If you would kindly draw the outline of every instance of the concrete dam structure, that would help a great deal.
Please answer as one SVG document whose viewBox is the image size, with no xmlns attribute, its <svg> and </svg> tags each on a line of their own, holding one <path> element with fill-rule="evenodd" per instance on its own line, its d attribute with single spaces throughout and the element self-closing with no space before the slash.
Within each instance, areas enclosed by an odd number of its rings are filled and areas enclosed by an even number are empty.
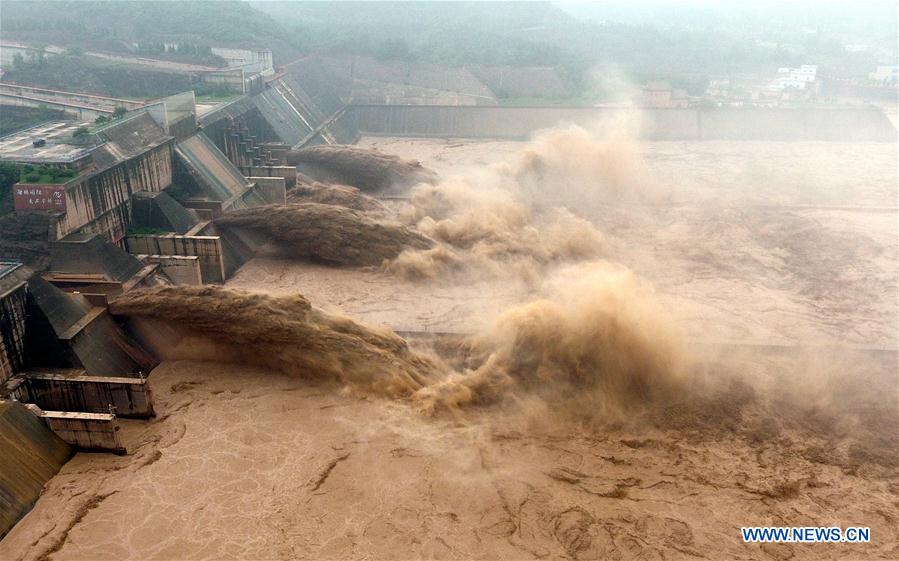
<svg viewBox="0 0 899 561">
<path fill-rule="evenodd" d="M 12 453 L 0 458 L 0 538 L 32 506 L 44 485 L 76 449 L 127 453 L 118 431 L 118 418 L 146 419 L 156 415 L 150 374 L 160 361 L 109 310 L 109 301 L 136 288 L 175 284 L 226 284 L 264 243 L 246 231 L 221 229 L 227 214 L 287 201 L 287 189 L 297 183 L 298 168 L 287 161 L 295 149 L 326 144 L 353 144 L 364 136 L 523 140 L 539 130 L 567 123 L 599 130 L 633 111 L 619 108 L 507 107 L 492 104 L 440 105 L 376 105 L 357 102 L 391 98 L 372 90 L 375 80 L 359 79 L 351 97 L 331 72 L 313 59 L 303 59 L 258 82 L 255 89 L 198 117 L 192 92 L 142 105 L 122 119 L 94 131 L 86 141 L 71 143 L 71 124 L 52 124 L 1 140 L 2 156 L 23 165 L 51 165 L 73 170 L 77 175 L 59 184 L 16 186 L 23 191 L 49 191 L 60 199 L 53 209 L 32 201 L 0 220 L 0 355 L 0 443 Z M 656 141 L 895 141 L 896 130 L 880 110 L 869 108 L 697 108 L 641 110 L 641 139 Z M 30 144 L 37 134 L 49 137 L 46 150 Z"/>
<path fill-rule="evenodd" d="M 23 405 L 13 401 L 0 401 L 0 448 L 3 452 L 0 456 L 0 518 L 0 539 L 27 513 L 38 498 L 46 482 L 58 472 L 72 454 L 72 448 Z"/>
<path fill-rule="evenodd" d="M 640 137 L 645 140 L 756 140 L 781 141 L 814 140 L 895 141 L 895 129 L 879 108 L 730 108 L 642 109 L 639 114 L 644 121 Z M 358 105 L 349 107 L 340 119 L 341 125 L 361 135 L 412 137 L 525 139 L 537 130 L 567 123 L 578 125 L 592 130 L 634 111 L 625 109 L 471 106 L 405 106 Z"/>
<path fill-rule="evenodd" d="M 120 417 L 148 418 L 155 415 L 152 394 L 146 376 L 159 362 L 126 333 L 106 309 L 110 298 L 139 287 L 173 283 L 186 284 L 222 283 L 254 254 L 238 236 L 222 237 L 209 221 L 232 210 L 286 200 L 286 180 L 297 175 L 279 165 L 288 149 L 275 134 L 270 137 L 280 158 L 264 158 L 254 144 L 231 147 L 244 149 L 245 159 L 239 169 L 198 126 L 192 92 L 148 104 L 77 142 L 73 140 L 74 124 L 52 123 L 5 137 L 0 145 L 3 158 L 27 167 L 70 169 L 69 180 L 37 187 L 20 182 L 16 211 L 0 217 L 0 363 L 0 439 L 12 452 L 0 464 L 0 536 L 30 509 L 44 485 L 76 449 L 126 453 L 117 422 Z M 47 139 L 40 146 L 31 142 L 36 135 Z M 255 170 L 266 172 L 262 178 L 249 175 Z"/>
<path fill-rule="evenodd" d="M 538 130 L 566 123 L 599 129 L 617 118 L 634 114 L 635 109 L 602 107 L 520 107 L 489 105 L 364 104 L 364 97 L 355 99 L 339 69 L 312 57 L 291 64 L 281 72 L 267 79 L 267 87 L 260 93 L 247 95 L 202 116 L 199 123 L 208 136 L 236 166 L 249 166 L 248 156 L 258 162 L 277 162 L 279 153 L 270 147 L 282 144 L 295 148 L 322 143 L 342 144 L 355 142 L 361 135 L 410 137 L 525 139 Z M 641 126 L 640 138 L 650 140 L 887 141 L 895 141 L 896 129 L 879 108 L 868 107 L 745 107 L 640 108 Z"/>
</svg>

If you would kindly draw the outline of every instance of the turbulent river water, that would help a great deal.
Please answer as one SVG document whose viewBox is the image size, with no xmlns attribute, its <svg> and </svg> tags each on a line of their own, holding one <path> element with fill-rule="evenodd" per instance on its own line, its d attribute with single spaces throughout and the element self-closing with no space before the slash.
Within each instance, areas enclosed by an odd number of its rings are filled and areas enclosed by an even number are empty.
<svg viewBox="0 0 899 561">
<path fill-rule="evenodd" d="M 78 453 L 50 483 L 35 507 L 0 543 L 0 559 L 538 558 L 611 559 L 703 558 L 776 559 L 897 558 L 899 538 L 899 443 L 892 428 L 899 420 L 896 401 L 897 270 L 899 259 L 895 144 L 862 143 L 660 142 L 628 146 L 635 197 L 585 197 L 571 176 L 540 200 L 564 205 L 602 234 L 601 260 L 627 266 L 680 333 L 689 355 L 684 399 L 614 415 L 592 415 L 597 402 L 570 400 L 564 408 L 537 392 L 516 394 L 514 399 L 423 415 L 412 400 L 354 391 L 337 380 L 298 376 L 293 372 L 225 362 L 213 352 L 165 362 L 151 374 L 159 416 L 150 422 L 123 421 L 128 457 Z M 263 254 L 244 266 L 226 286 L 280 297 L 300 293 L 325 312 L 400 332 L 493 333 L 504 312 L 535 300 L 562 302 L 573 279 L 551 268 L 540 278 L 486 274 L 408 280 L 385 268 L 340 269 Z M 443 175 L 494 165 L 522 151 L 522 143 L 376 138 L 360 143 L 421 162 Z M 871 526 L 872 543 L 862 545 L 743 545 L 740 526 Z"/>
</svg>

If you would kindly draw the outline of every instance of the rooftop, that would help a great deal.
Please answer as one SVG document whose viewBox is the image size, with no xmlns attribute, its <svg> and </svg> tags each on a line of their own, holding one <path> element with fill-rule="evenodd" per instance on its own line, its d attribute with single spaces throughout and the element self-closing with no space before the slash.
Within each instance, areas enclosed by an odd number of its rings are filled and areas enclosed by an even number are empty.
<svg viewBox="0 0 899 561">
<path fill-rule="evenodd" d="M 23 267 L 22 263 L 11 261 L 0 260 L 0 299 L 4 299 L 11 293 L 20 288 L 27 280 L 31 273 L 27 268 Z"/>
<path fill-rule="evenodd" d="M 34 127 L 0 138 L 0 159 L 19 162 L 36 163 L 70 163 L 78 160 L 88 155 L 95 145 L 75 145 L 66 143 L 77 128 L 84 124 L 70 121 L 55 121 Z M 37 139 L 45 139 L 47 143 L 39 147 L 33 147 L 33 141 Z"/>
<path fill-rule="evenodd" d="M 4 277 L 22 265 L 21 263 L 13 261 L 4 261 L 0 260 L 0 278 Z"/>
</svg>

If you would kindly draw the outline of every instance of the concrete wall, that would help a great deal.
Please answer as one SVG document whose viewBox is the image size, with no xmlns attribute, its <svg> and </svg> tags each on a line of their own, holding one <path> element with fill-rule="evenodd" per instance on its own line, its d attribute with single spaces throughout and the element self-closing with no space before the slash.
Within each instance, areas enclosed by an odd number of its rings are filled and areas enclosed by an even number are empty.
<svg viewBox="0 0 899 561">
<path fill-rule="evenodd" d="M 247 88 L 246 79 L 246 74 L 242 68 L 236 68 L 232 69 L 192 72 L 190 77 L 194 80 L 198 80 L 204 83 L 217 85 L 226 88 L 228 91 L 241 94 L 246 93 Z"/>
<path fill-rule="evenodd" d="M 126 450 L 119 437 L 119 427 L 116 416 L 111 414 L 47 411 L 43 411 L 42 418 L 49 428 L 60 438 L 67 443 L 80 449 L 100 451 L 106 451 L 124 454 Z"/>
<path fill-rule="evenodd" d="M 103 109 L 94 107 L 78 105 L 64 102 L 0 92 L 0 100 L 4 106 L 30 107 L 35 108 L 43 106 L 53 109 L 62 111 L 67 115 L 80 121 L 92 121 L 101 116 L 111 116 L 112 110 Z"/>
<path fill-rule="evenodd" d="M 0 294 L 0 384 L 17 372 L 21 371 L 25 363 L 25 356 L 24 352 L 25 342 L 26 313 L 27 295 L 26 286 L 22 284 L 17 288 L 5 294 Z"/>
<path fill-rule="evenodd" d="M 642 137 L 649 140 L 693 140 L 716 139 L 743 140 L 843 140 L 896 141 L 896 131 L 882 111 L 876 108 L 689 108 L 685 109 L 646 109 L 642 112 L 643 128 Z M 572 123 L 601 130 L 628 114 L 628 110 L 608 108 L 489 107 L 412 106 L 349 106 L 340 120 L 340 125 L 357 130 L 360 134 L 396 136 L 489 138 L 523 139 L 535 131 L 562 123 Z"/>
<path fill-rule="evenodd" d="M 286 180 L 282 177 L 247 177 L 249 181 L 256 184 L 256 190 L 262 196 L 266 203 L 273 204 L 286 204 Z M 293 168 L 295 177 L 296 168 Z"/>
<path fill-rule="evenodd" d="M 258 166 L 246 168 L 244 171 L 251 181 L 261 177 L 279 177 L 284 179 L 286 188 L 290 188 L 296 185 L 297 170 L 295 166 L 282 166 Z"/>
<path fill-rule="evenodd" d="M 201 192 L 209 201 L 225 202 L 244 193 L 249 185 L 246 179 L 209 138 L 204 133 L 200 132 L 178 143 L 175 151 L 178 158 L 177 172 L 176 177 L 180 184 L 191 185 Z"/>
<path fill-rule="evenodd" d="M 4 537 L 18 520 L 28 512 L 39 497 L 44 486 L 59 470 L 72 454 L 70 446 L 56 435 L 37 417 L 30 412 L 20 403 L 9 401 L 0 401 L 0 484 L 0 540 Z"/>
<path fill-rule="evenodd" d="M 241 168 L 253 165 L 276 163 L 270 152 L 269 144 L 280 140 L 250 98 L 242 98 L 222 109 L 203 116 L 203 131 L 234 165 Z"/>
<path fill-rule="evenodd" d="M 176 284 L 197 285 L 203 284 L 202 273 L 198 256 L 143 255 L 137 257 L 146 263 L 154 263 L 159 265 L 160 269 L 170 280 Z"/>
<path fill-rule="evenodd" d="M 83 180 L 66 185 L 66 212 L 57 223 L 57 237 L 62 237 L 76 231 L 99 233 L 115 244 L 121 241 L 130 220 L 130 196 L 137 191 L 159 192 L 172 183 L 173 142 L 169 141 L 135 158 L 130 159 Z"/>
<path fill-rule="evenodd" d="M 149 372 L 157 363 L 127 340 L 118 326 L 104 308 L 92 308 L 90 312 L 65 332 L 59 334 L 59 341 L 70 351 L 71 361 L 74 366 L 84 368 L 88 373 L 103 376 L 119 376 L 136 375 L 140 372 Z"/>
<path fill-rule="evenodd" d="M 218 236 L 144 235 L 136 236 L 128 236 L 125 240 L 126 247 L 129 252 L 136 255 L 157 255 L 194 256 L 198 257 L 203 283 L 222 283 L 225 279 L 225 268 L 221 241 Z"/>
<path fill-rule="evenodd" d="M 79 375 L 77 370 L 74 374 L 31 372 L 25 375 L 25 383 L 18 388 L 20 400 L 35 404 L 43 410 L 108 413 L 110 405 L 115 407 L 117 417 L 149 418 L 155 415 L 151 390 L 146 379 L 121 377 Z"/>
<path fill-rule="evenodd" d="M 20 84 L 0 83 L 0 93 L 22 96 L 49 101 L 108 110 L 110 114 L 118 107 L 123 107 L 130 111 L 142 107 L 145 102 L 80 93 L 41 88 Z"/>
</svg>

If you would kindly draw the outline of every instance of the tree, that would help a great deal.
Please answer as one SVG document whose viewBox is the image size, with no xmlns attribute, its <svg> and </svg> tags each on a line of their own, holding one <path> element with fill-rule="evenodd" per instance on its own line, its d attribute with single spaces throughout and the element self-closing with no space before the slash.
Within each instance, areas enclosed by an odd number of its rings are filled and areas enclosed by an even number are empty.
<svg viewBox="0 0 899 561">
<path fill-rule="evenodd" d="M 31 56 L 32 60 L 32 64 L 39 68 L 43 68 L 46 64 L 46 45 L 42 44 L 36 46 L 34 51 L 32 51 Z"/>
<path fill-rule="evenodd" d="M 380 59 L 393 60 L 403 60 L 410 58 L 410 50 L 408 45 L 404 40 L 395 38 L 389 38 L 379 42 L 375 48 L 375 56 Z"/>
<path fill-rule="evenodd" d="M 12 186 L 20 180 L 20 170 L 18 166 L 11 162 L 0 162 L 0 196 L 4 196 Z"/>
<path fill-rule="evenodd" d="M 81 126 L 76 129 L 73 133 L 73 138 L 79 139 L 87 136 L 91 133 L 87 126 Z"/>
<path fill-rule="evenodd" d="M 123 117 L 127 112 L 126 108 L 122 106 L 119 106 L 114 109 L 112 116 L 115 120 L 116 119 Z"/>
</svg>

